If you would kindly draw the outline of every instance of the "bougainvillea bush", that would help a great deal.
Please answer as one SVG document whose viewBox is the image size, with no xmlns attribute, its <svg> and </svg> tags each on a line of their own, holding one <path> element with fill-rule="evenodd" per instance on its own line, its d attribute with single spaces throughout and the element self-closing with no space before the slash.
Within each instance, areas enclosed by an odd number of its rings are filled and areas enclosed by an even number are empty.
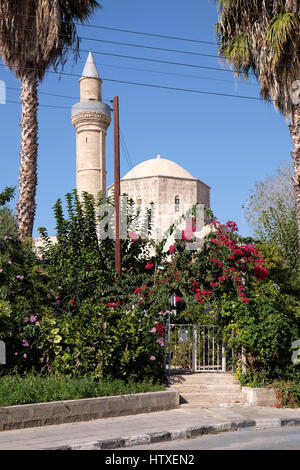
<svg viewBox="0 0 300 470">
<path fill-rule="evenodd" d="M 287 292 L 287 285 L 280 287 L 270 276 L 266 261 L 252 239 L 244 239 L 238 235 L 238 228 L 232 220 L 223 225 L 212 218 L 210 224 L 211 232 L 206 236 L 202 248 L 197 251 L 186 250 L 186 243 L 194 240 L 190 228 L 182 234 L 184 238 L 169 247 L 169 262 L 165 264 L 165 270 L 156 274 L 153 288 L 138 291 L 139 300 L 148 311 L 166 309 L 170 292 L 175 293 L 177 302 L 177 317 L 172 316 L 172 323 L 218 324 L 221 328 L 229 349 L 233 348 L 236 362 L 240 360 L 241 345 L 246 346 L 249 378 L 257 375 L 265 382 L 276 377 L 285 377 L 298 372 L 291 362 L 291 346 L 293 341 L 299 338 L 299 321 L 297 317 L 299 310 L 299 298 Z"/>
</svg>

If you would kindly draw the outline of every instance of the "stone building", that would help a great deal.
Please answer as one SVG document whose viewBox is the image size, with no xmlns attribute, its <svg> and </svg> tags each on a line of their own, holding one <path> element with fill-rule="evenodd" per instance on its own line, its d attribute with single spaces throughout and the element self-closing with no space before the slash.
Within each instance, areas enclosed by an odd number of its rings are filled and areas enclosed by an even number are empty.
<svg viewBox="0 0 300 470">
<path fill-rule="evenodd" d="M 121 194 L 126 194 L 129 198 L 133 200 L 137 207 L 149 207 L 153 202 L 154 212 L 154 224 L 152 234 L 153 238 L 157 240 L 161 239 L 170 226 L 197 203 L 202 204 L 209 209 L 210 205 L 210 187 L 193 176 L 181 166 L 170 160 L 157 155 L 157 157 L 152 159 L 147 160 L 139 164 L 130 171 L 121 179 L 120 186 Z M 108 194 L 113 195 L 113 185 L 108 188 Z"/>
</svg>

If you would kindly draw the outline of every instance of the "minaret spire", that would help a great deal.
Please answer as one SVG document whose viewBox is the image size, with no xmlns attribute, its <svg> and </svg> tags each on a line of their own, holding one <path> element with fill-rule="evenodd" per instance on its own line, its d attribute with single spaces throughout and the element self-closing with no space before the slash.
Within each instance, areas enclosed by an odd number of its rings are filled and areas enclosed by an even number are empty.
<svg viewBox="0 0 300 470">
<path fill-rule="evenodd" d="M 91 50 L 89 50 L 89 54 L 84 68 L 82 74 L 82 78 L 87 78 L 85 77 L 94 78 L 100 78 L 98 72 Z"/>
</svg>

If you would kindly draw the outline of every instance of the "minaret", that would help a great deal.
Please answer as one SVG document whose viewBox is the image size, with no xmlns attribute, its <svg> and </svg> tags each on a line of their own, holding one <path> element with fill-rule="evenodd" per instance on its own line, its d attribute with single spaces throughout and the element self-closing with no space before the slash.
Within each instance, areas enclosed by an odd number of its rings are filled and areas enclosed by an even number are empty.
<svg viewBox="0 0 300 470">
<path fill-rule="evenodd" d="M 111 121 L 111 112 L 110 107 L 102 102 L 101 88 L 102 82 L 97 70 L 91 51 L 90 51 L 81 77 L 79 81 L 80 85 L 80 102 L 75 104 L 72 108 L 72 122 L 76 130 L 76 187 L 79 195 L 84 191 L 88 192 L 96 197 L 101 190 L 106 198 L 106 172 L 105 143 L 106 131 Z"/>
</svg>

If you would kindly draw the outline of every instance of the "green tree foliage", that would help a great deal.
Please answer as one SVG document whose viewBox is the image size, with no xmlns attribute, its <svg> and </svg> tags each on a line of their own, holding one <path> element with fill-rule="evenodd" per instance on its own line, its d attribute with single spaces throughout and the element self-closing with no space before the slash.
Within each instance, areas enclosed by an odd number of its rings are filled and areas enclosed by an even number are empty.
<svg viewBox="0 0 300 470">
<path fill-rule="evenodd" d="M 293 173 L 291 165 L 287 163 L 278 168 L 275 175 L 268 176 L 262 181 L 255 183 L 254 187 L 250 192 L 250 196 L 247 202 L 246 209 L 246 216 L 248 223 L 252 226 L 255 236 L 268 243 L 276 243 L 280 249 L 284 258 L 291 268 L 297 268 L 299 265 L 299 255 L 298 234 L 294 192 L 293 190 L 292 177 Z"/>
<path fill-rule="evenodd" d="M 0 237 L 4 237 L 17 231 L 17 223 L 12 211 L 7 205 L 10 202 L 14 195 L 14 188 L 6 187 L 2 193 L 0 193 Z"/>
</svg>

